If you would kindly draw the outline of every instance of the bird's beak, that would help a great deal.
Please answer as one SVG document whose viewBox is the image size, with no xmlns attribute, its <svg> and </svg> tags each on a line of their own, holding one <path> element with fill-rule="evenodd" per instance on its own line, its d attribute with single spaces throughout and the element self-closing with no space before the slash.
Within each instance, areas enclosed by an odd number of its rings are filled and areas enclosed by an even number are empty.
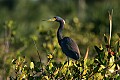
<svg viewBox="0 0 120 80">
<path fill-rule="evenodd" d="M 55 21 L 57 19 L 55 18 L 51 18 L 51 19 L 46 20 L 48 21 Z"/>
</svg>

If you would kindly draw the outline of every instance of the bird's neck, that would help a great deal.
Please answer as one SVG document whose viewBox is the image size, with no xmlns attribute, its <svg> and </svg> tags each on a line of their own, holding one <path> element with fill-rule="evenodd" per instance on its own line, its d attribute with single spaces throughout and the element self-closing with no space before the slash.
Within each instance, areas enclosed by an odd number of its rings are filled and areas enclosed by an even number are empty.
<svg viewBox="0 0 120 80">
<path fill-rule="evenodd" d="M 60 23 L 60 25 L 58 29 L 57 34 L 58 42 L 61 43 L 59 42 L 63 39 L 62 32 L 62 31 L 64 27 L 64 22 L 62 21 L 58 23 Z"/>
</svg>

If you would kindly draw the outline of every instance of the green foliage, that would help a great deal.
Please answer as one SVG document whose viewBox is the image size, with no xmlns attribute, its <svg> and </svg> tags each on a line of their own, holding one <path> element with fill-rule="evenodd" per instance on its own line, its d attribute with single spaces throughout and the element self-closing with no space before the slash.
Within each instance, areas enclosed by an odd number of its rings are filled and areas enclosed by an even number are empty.
<svg viewBox="0 0 120 80">
<path fill-rule="evenodd" d="M 32 61 L 28 63 L 23 57 L 18 57 L 17 59 L 13 59 L 12 62 L 12 68 L 14 69 L 13 73 L 16 75 L 12 76 L 11 75 L 11 79 L 15 80 L 16 79 L 22 80 L 23 79 L 27 79 L 31 80 L 36 79 L 34 80 L 48 79 L 46 80 L 53 79 L 51 80 L 56 79 L 68 80 L 77 79 L 77 80 L 80 79 L 90 80 L 92 79 L 97 80 L 106 79 L 104 80 L 115 79 L 120 79 L 119 74 L 120 64 L 119 60 L 120 52 L 119 50 L 118 52 L 119 47 L 111 47 L 114 46 L 120 46 L 119 44 L 120 40 L 119 41 L 120 37 L 119 36 L 117 42 L 109 47 L 108 46 L 110 45 L 106 45 L 108 41 L 106 41 L 107 40 L 109 39 L 105 38 L 105 41 L 102 43 L 106 43 L 104 44 L 102 44 L 100 48 L 96 46 L 95 45 L 95 49 L 97 53 L 96 57 L 94 59 L 90 59 L 81 57 L 80 60 L 76 61 L 70 60 L 69 64 L 68 66 L 67 61 L 61 62 L 57 62 L 54 58 L 53 54 L 48 54 L 47 58 L 48 58 L 47 64 L 44 64 L 41 62 Z M 116 49 L 117 51 L 113 51 Z"/>
</svg>

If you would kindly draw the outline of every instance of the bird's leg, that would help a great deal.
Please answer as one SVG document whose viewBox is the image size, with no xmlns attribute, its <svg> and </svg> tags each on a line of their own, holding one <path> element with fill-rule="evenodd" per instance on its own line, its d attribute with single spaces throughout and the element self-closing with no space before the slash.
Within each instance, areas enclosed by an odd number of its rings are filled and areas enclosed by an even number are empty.
<svg viewBox="0 0 120 80">
<path fill-rule="evenodd" d="M 65 75 L 67 76 L 69 69 L 69 58 L 68 56 L 66 62 L 68 62 L 68 66 L 67 67 L 66 66 L 67 70 Z"/>
<path fill-rule="evenodd" d="M 68 67 L 69 65 L 69 57 L 67 57 L 68 61 Z"/>
<path fill-rule="evenodd" d="M 67 76 L 69 69 L 69 57 L 67 57 L 68 64 L 66 74 L 65 75 Z"/>
<path fill-rule="evenodd" d="M 69 71 L 69 57 L 67 57 L 68 61 L 68 67 L 67 67 Z"/>
</svg>

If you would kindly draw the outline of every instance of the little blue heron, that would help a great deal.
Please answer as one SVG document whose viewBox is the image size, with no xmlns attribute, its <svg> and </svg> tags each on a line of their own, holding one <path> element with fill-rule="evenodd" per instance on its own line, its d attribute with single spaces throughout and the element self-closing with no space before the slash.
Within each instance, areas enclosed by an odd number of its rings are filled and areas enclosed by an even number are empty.
<svg viewBox="0 0 120 80">
<path fill-rule="evenodd" d="M 80 57 L 80 52 L 77 44 L 69 37 L 63 37 L 62 35 L 62 31 L 64 27 L 65 22 L 64 19 L 60 18 L 62 17 L 56 16 L 46 21 L 54 21 L 59 22 L 60 25 L 57 31 L 57 37 L 59 45 L 60 45 L 63 52 L 67 57 L 68 59 L 68 66 L 69 64 L 69 57 L 75 60 L 78 60 Z"/>
</svg>

